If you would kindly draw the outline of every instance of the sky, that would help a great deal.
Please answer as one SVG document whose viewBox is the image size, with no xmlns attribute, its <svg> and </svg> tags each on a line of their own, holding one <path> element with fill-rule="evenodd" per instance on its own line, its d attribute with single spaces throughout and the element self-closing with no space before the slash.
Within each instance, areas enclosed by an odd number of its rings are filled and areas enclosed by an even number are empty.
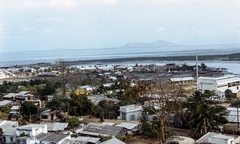
<svg viewBox="0 0 240 144">
<path fill-rule="evenodd" d="M 194 45 L 219 44 L 240 43 L 240 0 L 0 0 L 0 52 L 39 50 L 62 49 L 84 49 L 117 47 L 122 46 L 128 43 L 135 43 L 142 42 L 151 43 L 159 40 L 163 40 L 179 44 Z"/>
</svg>

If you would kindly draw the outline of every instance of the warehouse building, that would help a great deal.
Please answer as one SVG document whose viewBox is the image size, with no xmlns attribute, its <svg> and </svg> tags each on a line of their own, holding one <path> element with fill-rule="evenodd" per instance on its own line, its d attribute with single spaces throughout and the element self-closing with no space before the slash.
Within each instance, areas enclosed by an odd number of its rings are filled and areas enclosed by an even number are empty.
<svg viewBox="0 0 240 144">
<path fill-rule="evenodd" d="M 199 90 L 203 92 L 207 90 L 216 92 L 225 92 L 225 90 L 229 89 L 235 94 L 239 97 L 240 95 L 239 87 L 240 85 L 240 78 L 236 76 L 232 75 L 227 75 L 229 76 L 217 77 L 199 77 L 197 80 L 197 90 Z"/>
</svg>

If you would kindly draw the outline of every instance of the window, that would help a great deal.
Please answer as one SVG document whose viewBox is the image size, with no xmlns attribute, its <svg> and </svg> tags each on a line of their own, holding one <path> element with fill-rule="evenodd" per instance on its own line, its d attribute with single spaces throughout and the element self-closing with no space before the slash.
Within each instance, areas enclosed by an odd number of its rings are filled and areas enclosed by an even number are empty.
<svg viewBox="0 0 240 144">
<path fill-rule="evenodd" d="M 122 120 L 126 120 L 126 113 L 122 113 Z"/>
</svg>

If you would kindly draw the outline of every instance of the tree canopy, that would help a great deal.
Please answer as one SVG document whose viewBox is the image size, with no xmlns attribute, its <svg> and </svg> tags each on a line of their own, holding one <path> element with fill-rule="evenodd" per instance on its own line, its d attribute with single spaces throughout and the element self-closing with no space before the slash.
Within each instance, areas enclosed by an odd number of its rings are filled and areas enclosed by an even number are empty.
<svg viewBox="0 0 240 144">
<path fill-rule="evenodd" d="M 91 114 L 93 109 L 93 103 L 85 96 L 78 95 L 74 93 L 71 93 L 70 95 L 70 99 L 69 103 L 71 107 L 70 106 L 70 110 L 69 112 L 71 115 L 80 116 L 84 115 Z"/>
<path fill-rule="evenodd" d="M 74 128 L 78 126 L 79 126 L 80 122 L 78 118 L 76 117 L 72 117 L 70 118 L 69 118 L 65 121 L 67 122 L 69 127 Z"/>
<path fill-rule="evenodd" d="M 29 122 L 33 121 L 32 120 L 32 116 L 36 114 L 37 114 L 38 110 L 37 106 L 32 102 L 30 101 L 24 101 L 21 105 L 20 109 L 20 113 L 25 117 L 28 117 L 29 118 Z"/>
</svg>

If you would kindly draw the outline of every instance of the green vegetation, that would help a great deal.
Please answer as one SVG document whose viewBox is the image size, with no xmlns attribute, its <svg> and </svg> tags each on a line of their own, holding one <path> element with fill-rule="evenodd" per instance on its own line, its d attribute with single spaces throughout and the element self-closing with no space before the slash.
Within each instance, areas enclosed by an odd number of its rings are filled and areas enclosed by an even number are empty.
<svg viewBox="0 0 240 144">
<path fill-rule="evenodd" d="M 186 116 L 187 114 L 189 116 L 190 126 L 191 129 L 198 133 L 198 136 L 204 135 L 205 134 L 210 131 L 211 131 L 216 128 L 221 124 L 224 124 L 228 122 L 226 118 L 226 108 L 222 106 L 214 104 L 213 103 L 212 105 L 210 100 L 208 100 L 209 96 L 211 93 L 210 92 L 202 93 L 200 91 L 196 91 L 188 100 L 188 105 L 190 105 L 186 108 L 188 109 Z"/>
<path fill-rule="evenodd" d="M 38 111 L 38 109 L 33 102 L 29 101 L 24 101 L 21 105 L 20 110 L 21 116 L 22 114 L 24 118 L 27 119 L 28 119 L 29 123 L 31 123 L 33 118 L 35 118 L 34 115 L 35 117 Z"/>
<path fill-rule="evenodd" d="M 76 95 L 78 94 L 72 93 L 71 92 L 70 97 L 69 106 L 70 104 L 69 110 L 70 108 L 69 113 L 71 115 L 78 116 L 82 116 L 92 113 L 93 105 L 93 103 L 89 100 L 88 100 L 86 96 Z"/>
<path fill-rule="evenodd" d="M 79 126 L 80 124 L 80 122 L 78 118 L 76 117 L 73 117 L 69 118 L 65 121 L 67 122 L 69 127 L 71 128 L 75 128 Z"/>
</svg>

